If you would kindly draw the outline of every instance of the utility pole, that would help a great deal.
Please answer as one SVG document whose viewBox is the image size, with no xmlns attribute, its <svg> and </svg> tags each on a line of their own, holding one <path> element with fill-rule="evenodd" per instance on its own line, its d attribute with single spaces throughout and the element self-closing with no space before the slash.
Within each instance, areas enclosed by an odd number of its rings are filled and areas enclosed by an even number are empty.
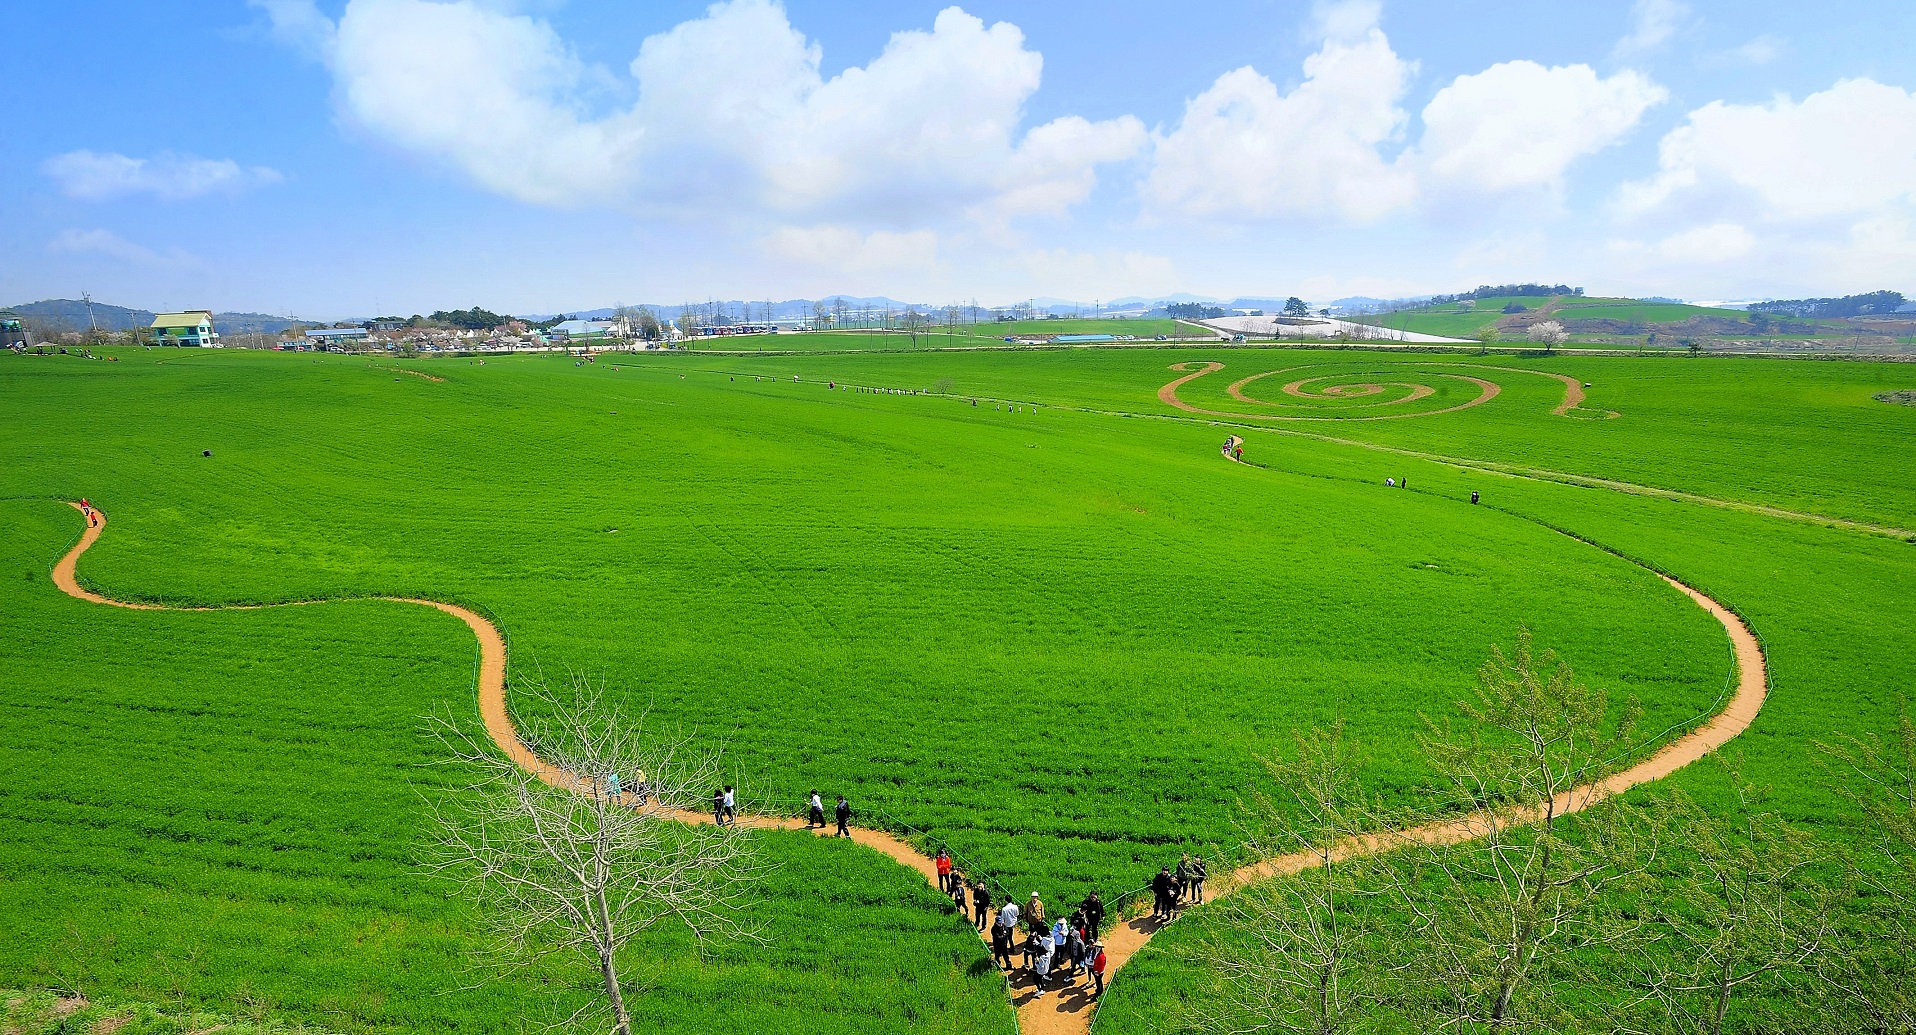
<svg viewBox="0 0 1916 1035">
<path fill-rule="evenodd" d="M 88 310 L 90 331 L 96 334 L 98 330 L 91 298 L 89 292 L 83 290 L 82 295 L 82 299 Z"/>
</svg>

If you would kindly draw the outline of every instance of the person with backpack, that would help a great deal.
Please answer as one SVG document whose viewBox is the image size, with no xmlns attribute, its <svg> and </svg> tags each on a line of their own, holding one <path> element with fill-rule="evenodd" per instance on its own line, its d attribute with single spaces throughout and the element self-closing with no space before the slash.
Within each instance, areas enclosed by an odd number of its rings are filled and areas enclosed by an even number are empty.
<svg viewBox="0 0 1916 1035">
<path fill-rule="evenodd" d="M 972 885 L 972 896 L 976 925 L 981 932 L 986 929 L 989 921 L 991 898 L 990 894 L 983 880 L 979 879 Z"/>
<path fill-rule="evenodd" d="M 822 800 L 818 791 L 814 788 L 809 795 L 809 808 L 807 829 L 821 829 L 825 827 L 826 823 Z"/>
<path fill-rule="evenodd" d="M 954 870 L 950 877 L 950 896 L 953 900 L 955 906 L 961 917 L 965 917 L 967 913 L 968 889 L 961 872 Z"/>
<path fill-rule="evenodd" d="M 848 823 L 852 810 L 845 796 L 841 793 L 837 797 L 835 809 L 835 814 L 837 829 L 834 836 L 850 838 Z"/>
<path fill-rule="evenodd" d="M 938 851 L 934 861 L 940 891 L 949 894 L 951 890 L 952 860 L 947 848 L 941 847 Z"/>
<path fill-rule="evenodd" d="M 1069 924 L 1065 933 L 1066 957 L 1070 963 L 1074 979 L 1082 972 L 1085 961 L 1085 943 L 1082 928 L 1076 924 Z"/>
<path fill-rule="evenodd" d="M 716 825 L 725 826 L 724 810 L 725 806 L 725 796 L 723 788 L 715 789 L 712 803 L 713 811 Z"/>
<path fill-rule="evenodd" d="M 1183 853 L 1173 873 L 1175 884 L 1174 897 L 1180 901 L 1188 892 L 1190 887 L 1190 857 L 1188 853 Z"/>
<path fill-rule="evenodd" d="M 1191 860 L 1189 873 L 1194 901 L 1200 904 L 1204 903 L 1204 887 L 1207 876 L 1206 866 L 1200 855 L 1194 855 Z"/>
</svg>

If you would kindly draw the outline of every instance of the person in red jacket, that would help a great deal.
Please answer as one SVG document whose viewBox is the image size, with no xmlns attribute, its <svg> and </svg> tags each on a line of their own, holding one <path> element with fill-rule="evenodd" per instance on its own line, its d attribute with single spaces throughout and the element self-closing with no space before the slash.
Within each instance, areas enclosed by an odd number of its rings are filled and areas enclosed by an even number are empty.
<svg viewBox="0 0 1916 1035">
<path fill-rule="evenodd" d="M 947 849 L 941 847 L 935 858 L 935 864 L 939 887 L 940 891 L 949 894 L 951 889 L 952 861 Z"/>
<path fill-rule="evenodd" d="M 1090 948 L 1092 957 L 1090 966 L 1090 970 L 1095 982 L 1094 998 L 1101 998 L 1104 988 L 1104 976 L 1107 966 L 1107 959 L 1102 942 L 1094 942 Z"/>
</svg>

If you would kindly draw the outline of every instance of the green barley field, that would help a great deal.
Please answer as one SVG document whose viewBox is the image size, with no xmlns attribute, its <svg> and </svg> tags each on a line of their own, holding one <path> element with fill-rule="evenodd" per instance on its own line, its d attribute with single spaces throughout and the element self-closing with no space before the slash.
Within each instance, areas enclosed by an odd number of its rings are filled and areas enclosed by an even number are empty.
<svg viewBox="0 0 1916 1035">
<path fill-rule="evenodd" d="M 417 594 L 480 607 L 509 634 L 514 672 L 590 672 L 632 704 L 726 749 L 751 808 L 789 815 L 811 787 L 851 797 L 859 822 L 952 850 L 965 870 L 1054 903 L 1130 890 L 1183 850 L 1237 862 L 1239 803 L 1292 730 L 1342 719 L 1367 748 L 1374 785 L 1395 807 L 1435 808 L 1413 737 L 1468 689 L 1488 650 L 1526 627 L 1655 731 L 1680 730 L 1715 708 L 1732 666 L 1722 628 L 1646 568 L 1667 570 L 1745 614 L 1771 654 L 1773 696 L 1736 750 L 1785 812 L 1837 843 L 1856 834 L 1848 811 L 1807 775 L 1816 738 L 1893 729 L 1898 699 L 1916 679 L 1916 461 L 1916 411 L 1870 398 L 1916 381 L 1898 365 L 1668 358 L 1555 359 L 1156 347 L 1089 351 L 647 355 L 369 361 L 365 357 L 119 350 L 113 363 L 66 357 L 0 357 L 8 435 L 0 445 L 0 716 L 12 739 L 0 759 L 0 988 L 83 988 L 110 999 L 358 1032 L 513 1032 L 568 1013 L 592 993 L 592 974 L 557 965 L 506 975 L 475 965 L 478 925 L 418 864 L 432 802 L 449 784 L 420 718 L 438 707 L 471 716 L 474 645 L 463 625 L 423 608 L 361 600 L 228 613 L 133 612 L 81 603 L 56 591 L 47 571 L 81 531 L 65 499 L 91 497 L 113 524 L 79 567 L 82 582 L 118 598 L 194 606 Z M 848 843 L 757 833 L 776 868 L 747 906 L 762 936 L 705 951 L 667 932 L 633 949 L 641 1026 L 664 1032 L 1010 1032 L 1016 1023 L 984 948 L 916 874 Z M 1177 924 L 1117 979 L 1098 1031 L 1177 1031 L 1206 980 L 1176 953 Z M 1178 392 L 1195 415 L 1158 399 L 1176 364 L 1223 363 Z M 1281 390 L 1288 383 L 1381 385 L 1377 394 L 1311 400 Z M 1671 779 L 1706 803 L 1722 800 L 1722 775 L 1701 767 Z M 1590 383 L 1584 407 L 1557 417 L 1563 382 Z M 1218 457 L 1226 433 L 1244 435 L 1246 467 Z"/>
</svg>

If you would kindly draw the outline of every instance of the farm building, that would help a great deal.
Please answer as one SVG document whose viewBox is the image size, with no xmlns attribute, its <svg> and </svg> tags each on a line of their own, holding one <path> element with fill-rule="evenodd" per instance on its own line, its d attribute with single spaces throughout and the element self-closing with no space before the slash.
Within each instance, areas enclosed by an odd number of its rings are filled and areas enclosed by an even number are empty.
<svg viewBox="0 0 1916 1035">
<path fill-rule="evenodd" d="M 213 345 L 218 337 L 211 324 L 212 312 L 201 310 L 157 314 L 150 325 L 155 344 L 200 347 Z"/>
</svg>

